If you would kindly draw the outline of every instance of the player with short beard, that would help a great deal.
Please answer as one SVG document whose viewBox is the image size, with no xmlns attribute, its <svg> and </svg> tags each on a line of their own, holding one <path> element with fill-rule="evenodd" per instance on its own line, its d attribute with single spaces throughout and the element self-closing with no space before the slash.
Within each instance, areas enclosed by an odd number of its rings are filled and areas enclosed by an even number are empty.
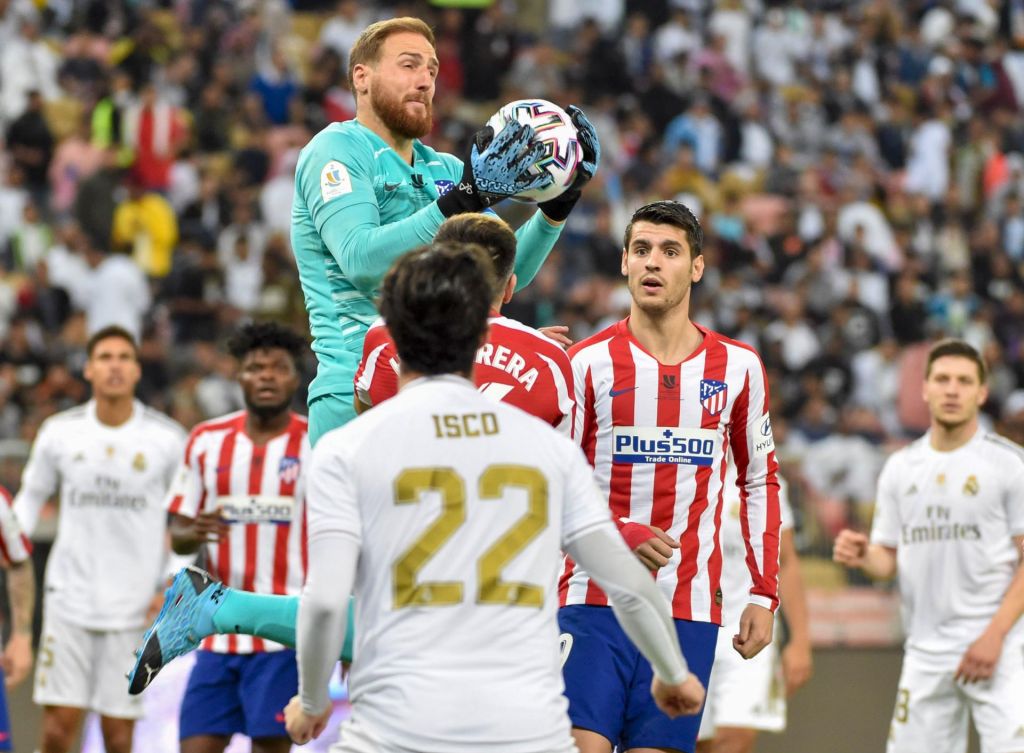
<svg viewBox="0 0 1024 753">
<path fill-rule="evenodd" d="M 356 119 L 328 125 L 303 149 L 297 166 L 292 226 L 292 241 L 320 368 L 309 389 L 310 438 L 313 443 L 326 431 L 353 419 L 353 377 L 360 362 L 364 332 L 377 317 L 374 300 L 383 275 L 397 258 L 416 246 L 429 242 L 445 219 L 458 213 L 482 211 L 499 200 L 549 183 L 550 176 L 531 176 L 527 170 L 540 158 L 544 147 L 532 142 L 532 128 L 513 122 L 496 135 L 489 126 L 476 133 L 468 160 L 438 152 L 418 141 L 432 130 L 432 104 L 438 65 L 432 29 L 419 19 L 404 17 L 378 22 L 366 28 L 352 48 L 349 59 L 349 82 L 356 99 Z M 539 205 L 539 210 L 518 229 L 515 271 L 521 289 L 531 281 L 552 248 L 583 187 L 597 169 L 600 151 L 596 133 L 579 108 L 569 107 L 585 155 L 574 184 L 558 198 Z"/>
<path fill-rule="evenodd" d="M 880 473 L 871 535 L 844 529 L 834 543 L 834 560 L 880 580 L 898 575 L 903 607 L 905 654 L 887 746 L 888 753 L 964 753 L 968 747 L 968 716 L 974 721 L 984 751 L 995 753 L 1024 753 L 1024 666 L 1020 659 L 1024 641 L 1024 573 L 1021 556 L 1024 545 L 1024 449 L 980 427 L 978 414 L 988 395 L 985 363 L 977 351 L 963 340 L 943 340 L 929 351 L 922 392 L 932 418 L 928 433 L 890 457 Z"/>
</svg>

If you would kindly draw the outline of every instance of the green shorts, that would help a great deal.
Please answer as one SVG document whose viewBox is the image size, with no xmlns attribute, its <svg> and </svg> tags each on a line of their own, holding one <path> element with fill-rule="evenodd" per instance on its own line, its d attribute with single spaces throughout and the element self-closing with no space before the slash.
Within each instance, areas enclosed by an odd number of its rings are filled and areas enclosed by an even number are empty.
<svg viewBox="0 0 1024 753">
<path fill-rule="evenodd" d="M 309 418 L 308 433 L 311 446 L 315 446 L 316 442 L 327 432 L 345 425 L 356 417 L 354 406 L 354 397 L 352 393 L 339 393 L 337 394 L 327 394 L 314 398 L 309 405 Z"/>
</svg>

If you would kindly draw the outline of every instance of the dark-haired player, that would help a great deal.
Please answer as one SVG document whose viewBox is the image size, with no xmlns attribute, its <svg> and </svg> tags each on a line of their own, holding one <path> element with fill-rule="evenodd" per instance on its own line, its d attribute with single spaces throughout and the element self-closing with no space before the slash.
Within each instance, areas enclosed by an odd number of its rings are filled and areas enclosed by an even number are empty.
<svg viewBox="0 0 1024 753">
<path fill-rule="evenodd" d="M 768 387 L 760 358 L 751 348 L 694 324 L 689 318 L 690 289 L 703 275 L 702 230 L 694 215 L 680 202 L 660 201 L 638 208 L 625 231 L 622 266 L 632 298 L 630 316 L 570 349 L 577 400 L 575 437 L 594 468 L 596 481 L 626 542 L 656 575 L 657 583 L 672 606 L 672 616 L 691 671 L 706 685 L 713 661 L 723 605 L 719 581 L 723 558 L 718 538 L 727 452 L 731 451 L 737 466 L 741 523 L 752 585 L 732 645 L 747 659 L 770 643 L 777 598 L 777 579 L 780 519 L 774 448 L 768 411 Z M 569 556 L 560 587 L 566 687 L 574 731 L 581 753 L 651 750 L 694 751 L 700 717 L 669 720 L 649 701 L 650 665 L 633 649 L 611 611 L 606 593 Z"/>
<path fill-rule="evenodd" d="M 92 398 L 85 404 L 47 418 L 37 434 L 13 507 L 27 535 L 34 532 L 43 504 L 60 490 L 60 510 L 57 536 L 47 564 L 43 627 L 35 676 L 34 701 L 43 707 L 40 748 L 43 753 L 66 753 L 77 738 L 86 711 L 99 713 L 105 748 L 110 753 L 131 753 L 134 720 L 142 716 L 142 703 L 124 693 L 124 660 L 139 643 L 148 609 L 161 584 L 166 557 L 166 515 L 162 503 L 181 454 L 186 432 L 175 422 L 135 400 L 134 392 L 141 375 L 136 344 L 130 333 L 118 326 L 98 330 L 88 341 L 85 377 L 92 387 Z"/>
<path fill-rule="evenodd" d="M 646 690 L 668 715 L 697 712 L 704 690 L 686 669 L 663 597 L 617 535 L 579 449 L 549 426 L 522 411 L 484 397 L 469 378 L 477 350 L 484 341 L 494 279 L 491 262 L 478 246 L 435 244 L 402 257 L 383 281 L 381 305 L 402 362 L 400 393 L 348 425 L 325 435 L 314 450 L 309 477 L 310 576 L 299 608 L 300 693 L 287 708 L 288 730 L 299 744 L 322 732 L 330 709 L 326 687 L 345 633 L 345 612 L 350 593 L 356 592 L 357 645 L 350 680 L 354 709 L 336 750 L 354 753 L 442 750 L 454 753 L 568 753 L 574 750 L 559 669 L 555 582 L 564 546 L 613 594 L 616 616 L 656 668 L 654 683 Z"/>
<path fill-rule="evenodd" d="M 871 535 L 844 529 L 835 540 L 834 560 L 878 579 L 899 578 L 906 641 L 904 659 L 887 746 L 888 753 L 964 753 L 968 746 L 968 716 L 974 721 L 984 751 L 995 753 L 1024 753 L 1024 621 L 1024 568 L 1021 564 L 1024 541 L 1024 449 L 980 427 L 977 415 L 988 396 L 986 365 L 977 351 L 965 341 L 943 340 L 929 351 L 922 392 L 932 419 L 927 434 L 889 457 L 880 475 Z"/>
<path fill-rule="evenodd" d="M 229 342 L 229 350 L 238 361 L 238 381 L 242 388 L 246 409 L 196 425 L 189 437 L 183 463 L 168 496 L 172 544 L 176 553 L 185 554 L 204 549 L 208 567 L 243 600 L 248 593 L 297 595 L 304 581 L 305 542 L 303 528 L 304 473 L 309 451 L 306 419 L 290 409 L 300 382 L 300 360 L 307 343 L 289 329 L 273 323 L 252 323 L 239 329 Z M 182 753 L 221 753 L 236 732 L 250 736 L 255 753 L 285 752 L 290 747 L 279 713 L 297 686 L 294 651 L 256 636 L 231 635 L 210 636 L 200 650 L 181 706 L 180 733 Z M 177 579 L 169 592 L 165 609 L 173 604 L 182 585 Z"/>
</svg>

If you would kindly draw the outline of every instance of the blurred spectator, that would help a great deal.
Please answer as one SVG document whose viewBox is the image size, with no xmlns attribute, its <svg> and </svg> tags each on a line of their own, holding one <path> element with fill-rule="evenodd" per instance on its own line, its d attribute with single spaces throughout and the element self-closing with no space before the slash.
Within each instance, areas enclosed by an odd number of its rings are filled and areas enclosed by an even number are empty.
<svg viewBox="0 0 1024 753">
<path fill-rule="evenodd" d="M 24 113 L 28 105 L 31 93 L 35 92 L 45 101 L 56 100 L 60 93 L 56 75 L 60 59 L 40 35 L 40 22 L 36 8 L 25 3 L 11 8 L 18 27 L 17 33 L 0 47 L 0 124 L 11 123 Z"/>
<path fill-rule="evenodd" d="M 84 244 L 84 258 L 91 270 L 72 293 L 74 302 L 86 314 L 86 330 L 89 335 L 109 325 L 116 325 L 124 328 L 137 339 L 141 338 L 144 318 L 151 306 L 151 299 L 148 283 L 141 269 L 127 254 L 127 249 L 106 253 L 87 239 Z"/>
<path fill-rule="evenodd" d="M 114 249 L 130 253 L 138 266 L 149 276 L 158 278 L 166 276 L 170 271 L 173 251 L 178 239 L 178 225 L 173 209 L 164 197 L 155 191 L 147 190 L 140 178 L 132 176 L 127 180 L 128 195 L 116 208 L 113 218 L 112 243 Z"/>
<path fill-rule="evenodd" d="M 342 68 L 347 69 L 349 52 L 359 35 L 370 20 L 360 6 L 359 0 L 340 0 L 335 7 L 335 12 L 322 26 L 319 37 L 319 41 L 321 45 L 332 50 L 339 56 Z"/>
<path fill-rule="evenodd" d="M 53 137 L 43 113 L 43 99 L 39 90 L 33 89 L 27 93 L 27 102 L 24 112 L 11 123 L 7 131 L 7 146 L 14 164 L 21 170 L 25 180 L 25 186 L 39 207 L 47 207 L 48 171 L 53 155 Z"/>
</svg>

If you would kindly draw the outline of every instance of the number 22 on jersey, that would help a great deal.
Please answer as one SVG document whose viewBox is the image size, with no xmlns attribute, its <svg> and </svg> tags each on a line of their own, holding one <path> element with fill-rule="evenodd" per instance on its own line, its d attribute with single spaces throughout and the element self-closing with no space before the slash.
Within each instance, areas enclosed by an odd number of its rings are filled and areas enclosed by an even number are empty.
<svg viewBox="0 0 1024 753">
<path fill-rule="evenodd" d="M 441 497 L 441 513 L 392 565 L 394 608 L 453 605 L 463 601 L 465 584 L 455 581 L 417 581 L 417 574 L 465 522 L 467 497 L 465 479 L 450 467 L 408 468 L 399 474 L 394 483 L 394 501 L 396 505 L 418 504 L 426 491 L 437 491 Z M 508 486 L 526 489 L 528 500 L 527 509 L 498 540 L 481 555 L 477 562 L 478 588 L 476 596 L 477 603 L 541 608 L 545 590 L 541 585 L 503 580 L 501 574 L 508 563 L 526 548 L 529 543 L 546 528 L 548 521 L 548 481 L 538 468 L 519 465 L 489 465 L 478 479 L 478 495 L 481 502 L 500 500 Z"/>
</svg>

